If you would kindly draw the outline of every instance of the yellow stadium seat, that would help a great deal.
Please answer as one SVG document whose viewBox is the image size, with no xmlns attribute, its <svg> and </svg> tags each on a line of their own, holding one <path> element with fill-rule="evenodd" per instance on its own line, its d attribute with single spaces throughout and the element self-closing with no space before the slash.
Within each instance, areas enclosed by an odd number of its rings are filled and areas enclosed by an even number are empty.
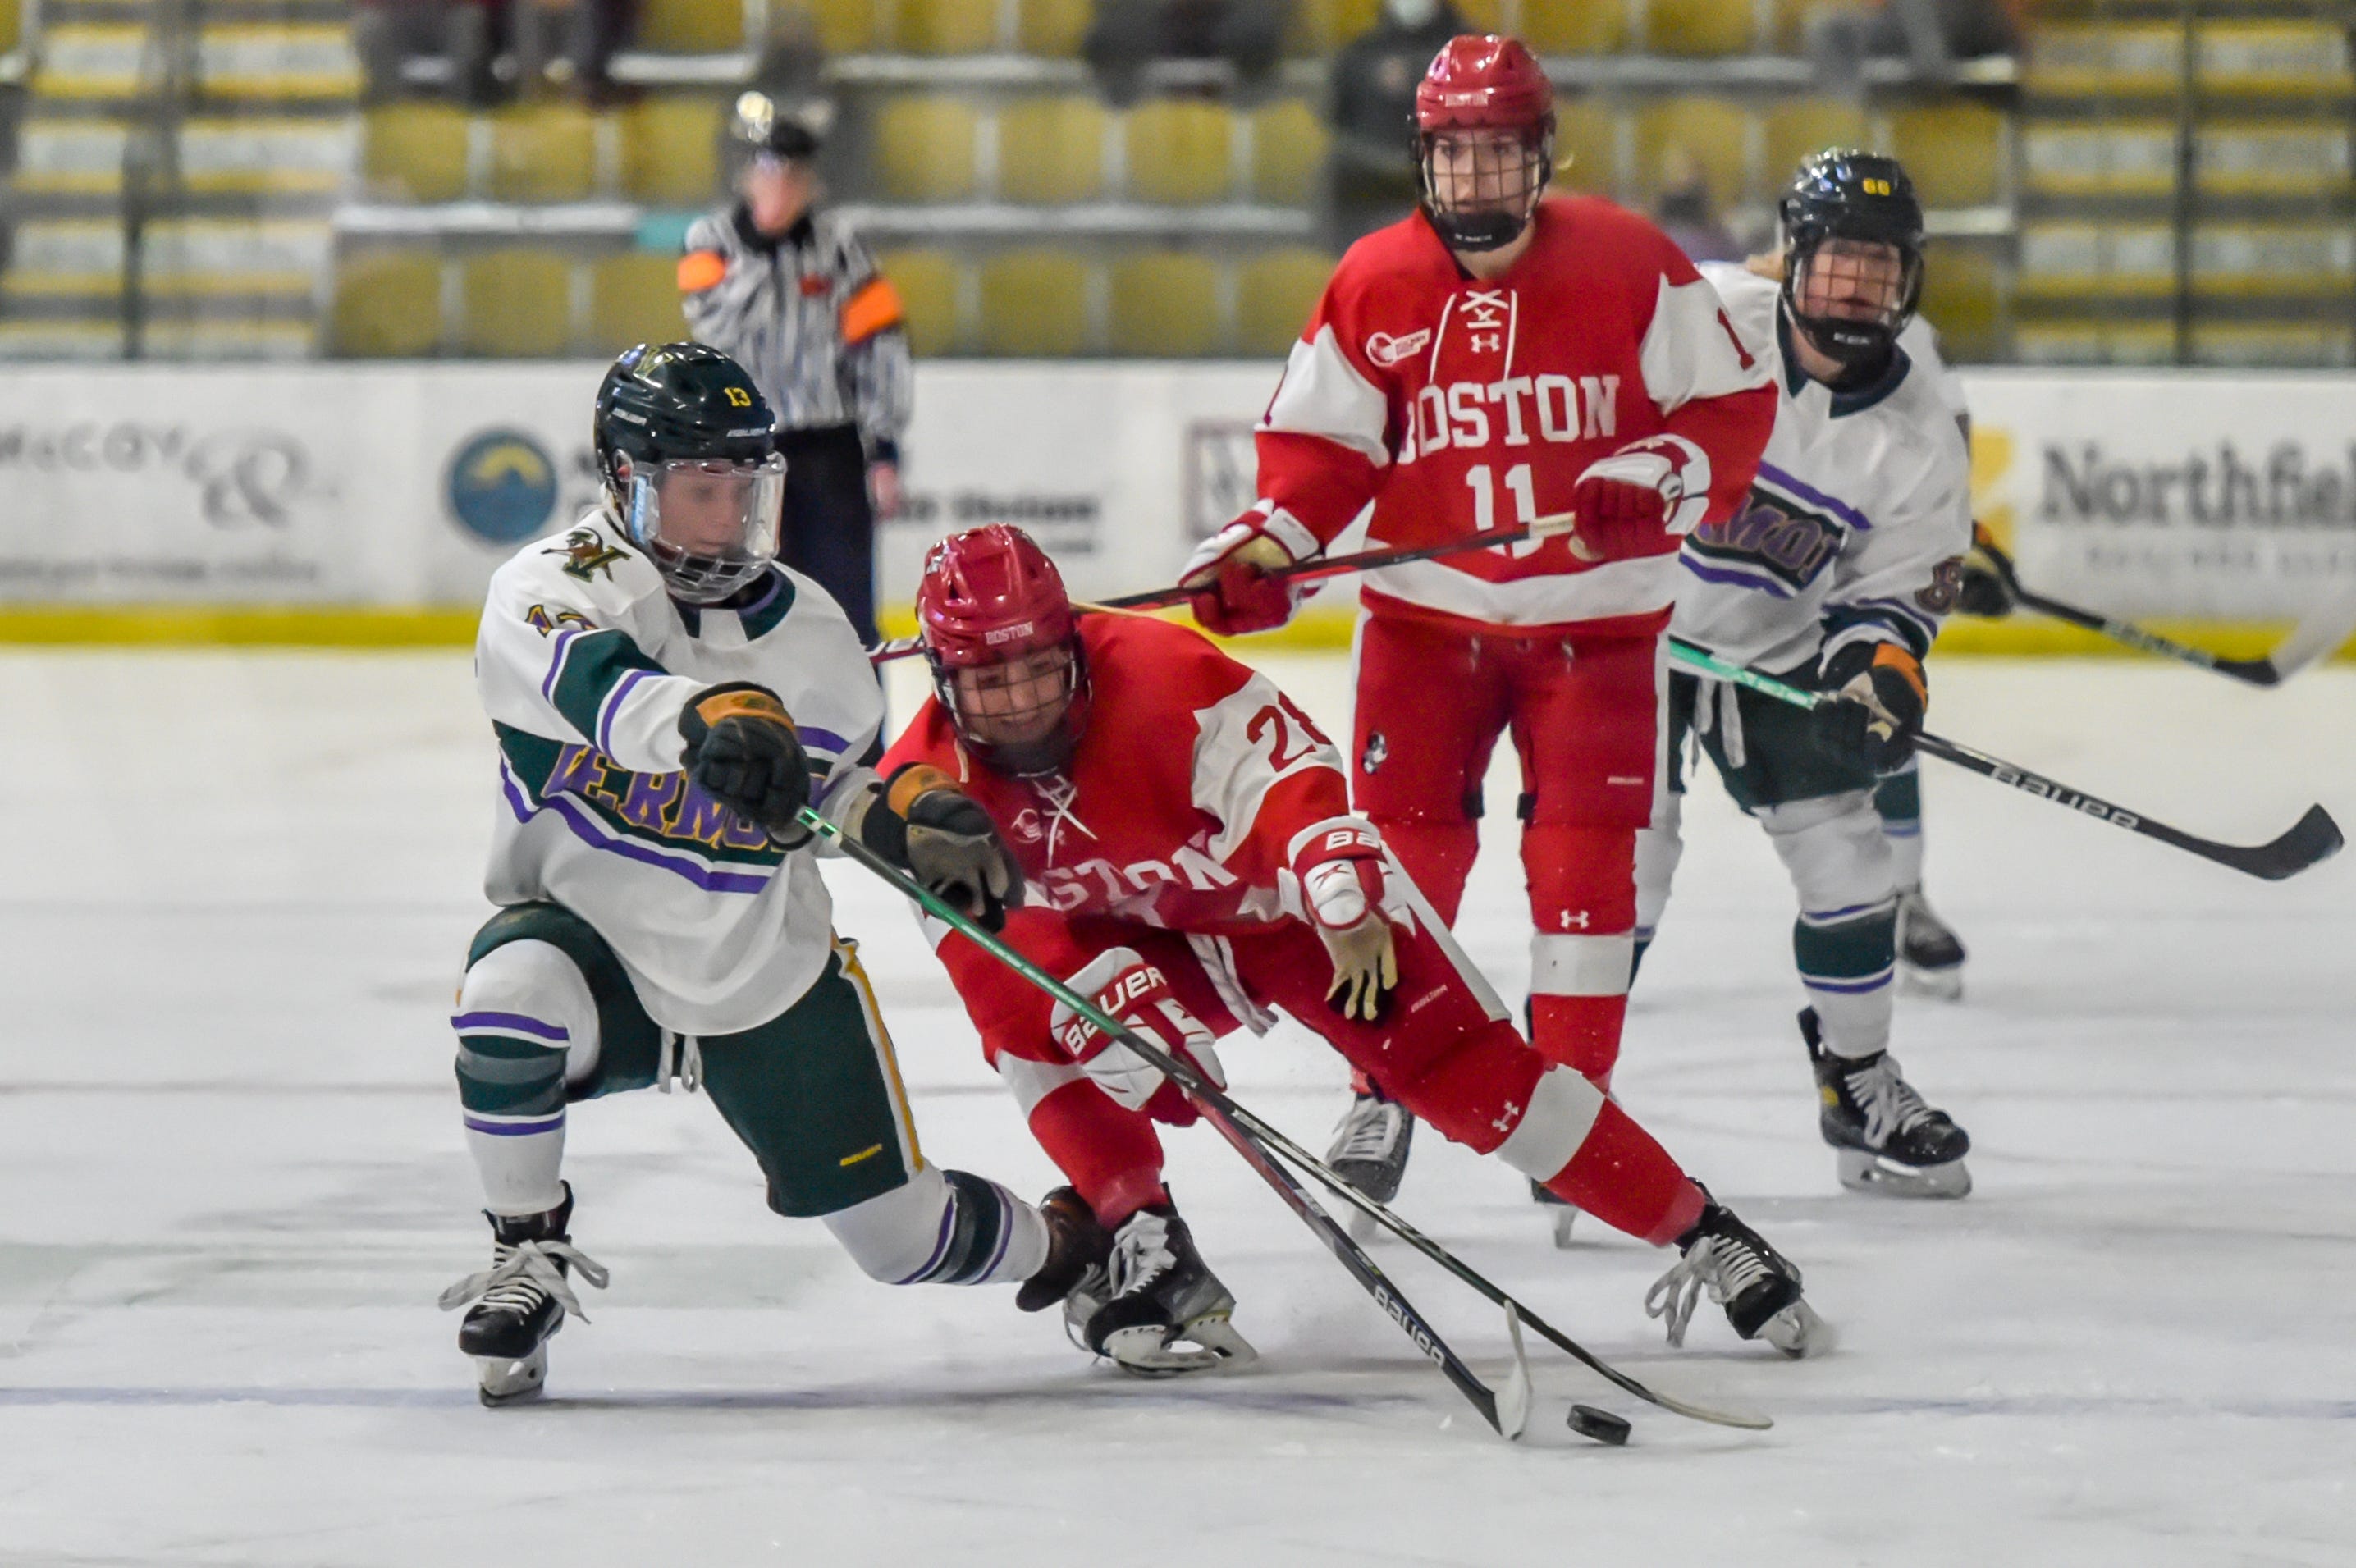
<svg viewBox="0 0 2356 1568">
<path fill-rule="evenodd" d="M 1699 165 L 1714 204 L 1721 210 L 1742 197 L 1747 181 L 1748 115 L 1730 101 L 1701 97 L 1677 97 L 1653 101 L 1643 107 L 1636 115 L 1637 176 L 1640 188 L 1648 195 L 1657 189 L 1665 161 L 1673 147 L 1681 147 Z"/>
<path fill-rule="evenodd" d="M 783 6 L 772 4 L 772 21 L 783 16 L 798 21 L 828 54 L 865 52 L 875 47 L 878 33 L 876 10 L 878 0 L 787 0 Z"/>
<path fill-rule="evenodd" d="M 909 95 L 887 99 L 878 117 L 876 135 L 876 171 L 884 196 L 902 201 L 942 201 L 971 198 L 976 189 L 975 153 L 977 115 L 971 104 L 953 98 L 931 95 Z"/>
<path fill-rule="evenodd" d="M 1087 268 L 1080 257 L 1062 251 L 1031 248 L 992 257 L 980 267 L 980 344 L 985 352 L 1001 357 L 1067 357 L 1083 352 L 1087 337 Z"/>
<path fill-rule="evenodd" d="M 1098 198 L 1104 193 L 1104 150 L 1109 116 L 1095 98 L 1086 95 L 1031 97 L 1014 101 L 1001 113 L 999 124 L 999 185 L 1001 196 L 1014 202 L 1064 205 Z"/>
<path fill-rule="evenodd" d="M 1649 48 L 1657 53 L 1687 57 L 1717 57 L 1746 53 L 1752 45 L 1755 16 L 1751 0 L 1647 0 L 1646 37 Z"/>
<path fill-rule="evenodd" d="M 1985 205 L 1998 200 L 2004 149 L 2002 113 L 1978 104 L 1959 101 L 1897 110 L 1890 116 L 1892 152 L 1906 166 L 1926 208 Z"/>
<path fill-rule="evenodd" d="M 645 0 L 637 39 L 637 47 L 652 51 L 678 53 L 720 53 L 744 48 L 744 8 L 736 0 Z"/>
<path fill-rule="evenodd" d="M 469 257 L 461 263 L 462 317 L 458 337 L 463 354 L 472 357 L 553 358 L 566 353 L 571 336 L 571 263 L 562 254 L 523 248 L 508 248 Z"/>
<path fill-rule="evenodd" d="M 953 352 L 958 342 L 958 302 L 959 272 L 956 259 L 947 252 L 929 249 L 908 249 L 881 254 L 878 266 L 901 297 L 909 343 L 917 355 L 944 355 Z"/>
<path fill-rule="evenodd" d="M 492 117 L 491 158 L 487 194 L 498 200 L 541 203 L 575 201 L 589 197 L 596 187 L 596 121 L 589 110 L 573 103 L 550 103 L 505 109 Z"/>
<path fill-rule="evenodd" d="M 1522 24 L 1517 20 L 1509 25 L 1506 14 L 1507 0 L 1457 0 L 1457 11 L 1471 30 L 1477 33 L 1502 34 L 1513 32 Z M 1522 0 L 1525 15 L 1529 0 Z"/>
<path fill-rule="evenodd" d="M 1137 200 L 1165 205 L 1197 205 L 1224 199 L 1231 188 L 1232 121 L 1223 105 L 1197 100 L 1166 99 L 1146 101 L 1129 115 L 1126 139 L 1130 192 Z"/>
<path fill-rule="evenodd" d="M 701 207 L 715 198 L 721 188 L 720 135 L 724 106 L 720 100 L 701 95 L 680 94 L 649 97 L 624 112 L 622 125 L 622 179 L 624 194 L 637 201 L 671 206 Z"/>
<path fill-rule="evenodd" d="M 1329 150 L 1329 133 L 1315 109 L 1305 100 L 1282 100 L 1260 109 L 1251 117 L 1252 195 L 1260 201 L 1285 206 L 1306 206 L 1314 201 L 1322 184 Z"/>
<path fill-rule="evenodd" d="M 900 50 L 917 55 L 942 56 L 974 54 L 994 49 L 998 42 L 998 0 L 898 0 L 895 42 Z"/>
<path fill-rule="evenodd" d="M 1626 43 L 1628 9 L 1617 0 L 1523 0 L 1516 35 L 1540 54 L 1595 55 L 1617 51 Z M 1503 23 L 1502 15 L 1486 26 L 1467 14 L 1467 23 L 1483 31 L 1496 31 Z"/>
<path fill-rule="evenodd" d="M 1290 248 L 1254 258 L 1238 268 L 1237 279 L 1237 348 L 1245 355 L 1283 358 L 1299 337 L 1334 269 L 1334 258 L 1322 251 Z"/>
<path fill-rule="evenodd" d="M 1618 191 L 1617 118 L 1606 103 L 1591 97 L 1558 101 L 1556 150 L 1557 177 L 1566 188 L 1590 195 L 1612 197 Z"/>
<path fill-rule="evenodd" d="M 1130 357 L 1191 357 L 1215 353 L 1220 342 L 1217 270 L 1208 259 L 1178 251 L 1131 255 L 1114 263 L 1110 275 L 1110 340 L 1113 352 Z"/>
<path fill-rule="evenodd" d="M 444 202 L 458 199 L 467 192 L 469 123 L 465 112 L 455 106 L 425 102 L 407 102 L 371 109 L 366 116 L 363 144 L 363 173 L 371 189 L 391 199 L 411 202 Z"/>
<path fill-rule="evenodd" d="M 1019 0 L 1016 27 L 1016 47 L 1023 54 L 1049 59 L 1077 58 L 1093 14 L 1092 0 Z"/>
<path fill-rule="evenodd" d="M 1772 194 L 1787 185 L 1806 155 L 1835 146 L 1869 150 L 1867 120 L 1861 104 L 1847 99 L 1814 98 L 1776 101 L 1763 112 L 1763 187 Z"/>
<path fill-rule="evenodd" d="M 592 266 L 590 315 L 586 340 L 579 347 L 598 358 L 607 358 L 637 343 L 661 344 L 687 337 L 677 278 L 678 258 L 665 253 L 631 252 L 600 258 Z"/>
<path fill-rule="evenodd" d="M 336 268 L 330 319 L 331 351 L 340 357 L 420 357 L 434 354 L 441 336 L 441 261 L 432 251 L 380 251 L 346 255 Z"/>
<path fill-rule="evenodd" d="M 1954 243 L 1933 243 L 1927 248 L 1921 314 L 1937 331 L 1943 355 L 1950 360 L 1984 361 L 2002 354 L 2000 281 L 1996 257 L 1985 248 Z"/>
<path fill-rule="evenodd" d="M 21 23 L 19 0 L 0 0 L 0 52 L 13 50 L 21 40 Z"/>
<path fill-rule="evenodd" d="M 1381 13 L 1381 0 L 1294 0 L 1293 13 L 1289 25 L 1285 43 L 1286 52 L 1298 59 L 1328 55 L 1375 25 Z"/>
</svg>

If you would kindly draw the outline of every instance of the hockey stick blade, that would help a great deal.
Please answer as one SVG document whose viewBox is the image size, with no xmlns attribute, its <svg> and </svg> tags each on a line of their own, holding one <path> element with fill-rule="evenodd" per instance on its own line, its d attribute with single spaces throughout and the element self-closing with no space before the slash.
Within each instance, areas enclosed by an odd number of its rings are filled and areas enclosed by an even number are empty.
<svg viewBox="0 0 2356 1568">
<path fill-rule="evenodd" d="M 1430 1360 L 1499 1435 L 1509 1442 L 1519 1438 L 1526 1429 L 1530 1405 L 1530 1384 L 1517 1331 L 1514 1335 L 1516 1365 L 1502 1392 L 1491 1389 L 1470 1369 L 1342 1226 L 1290 1174 L 1217 1106 L 1195 1097 L 1196 1109 L 1294 1212 L 1426 1359 Z"/>
<path fill-rule="evenodd" d="M 2299 624 L 2286 641 L 2265 658 L 2255 660 L 2221 660 L 2218 667 L 2259 685 L 2275 687 L 2321 659 L 2329 658 L 2356 636 L 2356 594 L 2346 600 L 2317 613 Z"/>
<path fill-rule="evenodd" d="M 1718 1411 L 1659 1392 L 1601 1360 L 1387 1207 L 1363 1194 L 1285 1134 L 1236 1101 L 1187 1061 L 1177 1059 L 1106 1014 L 1091 1001 L 1046 972 L 823 816 L 806 806 L 797 813 L 798 825 L 834 844 L 842 853 L 1098 1029 L 1125 1045 L 1202 1105 L 1217 1109 L 1265 1153 L 1280 1157 L 1401 1239 L 1499 1307 L 1512 1309 L 1532 1329 L 1607 1381 L 1637 1398 L 1701 1423 L 1762 1431 L 1773 1424 L 1762 1414 Z"/>
</svg>

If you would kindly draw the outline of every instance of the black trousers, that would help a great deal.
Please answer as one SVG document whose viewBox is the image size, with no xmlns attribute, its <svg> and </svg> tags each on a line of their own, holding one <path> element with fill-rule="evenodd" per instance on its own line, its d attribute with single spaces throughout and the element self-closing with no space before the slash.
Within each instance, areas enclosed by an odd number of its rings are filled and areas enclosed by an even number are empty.
<svg viewBox="0 0 2356 1568">
<path fill-rule="evenodd" d="M 817 581 L 838 602 L 864 643 L 872 645 L 880 640 L 874 616 L 874 519 L 867 485 L 865 452 L 855 427 L 841 426 L 779 432 L 778 446 L 787 464 L 780 556 L 787 565 Z"/>
</svg>

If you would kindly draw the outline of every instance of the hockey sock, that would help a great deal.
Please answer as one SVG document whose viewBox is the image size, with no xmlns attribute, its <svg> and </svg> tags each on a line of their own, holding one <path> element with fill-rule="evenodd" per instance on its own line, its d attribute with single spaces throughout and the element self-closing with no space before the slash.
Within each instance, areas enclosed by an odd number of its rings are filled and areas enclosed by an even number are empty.
<svg viewBox="0 0 2356 1568">
<path fill-rule="evenodd" d="M 1030 1113 L 1029 1124 L 1035 1138 L 1105 1227 L 1114 1229 L 1141 1209 L 1169 1200 L 1162 1178 L 1163 1153 L 1151 1119 L 1115 1104 L 1091 1080 L 1063 1084 L 1042 1098 Z"/>
<path fill-rule="evenodd" d="M 1614 1103 L 1604 1101 L 1584 1140 L 1568 1164 L 1544 1185 L 1559 1196 L 1619 1230 L 1657 1246 L 1667 1245 L 1694 1226 L 1706 1202 L 1701 1191 L 1655 1138 Z"/>
<path fill-rule="evenodd" d="M 995 1183 L 967 1172 L 927 1166 L 902 1187 L 822 1218 L 825 1224 L 869 1276 L 892 1285 L 1020 1283 L 1037 1272 L 1048 1255 L 1049 1239 L 1045 1222 L 1037 1211 Z"/>
<path fill-rule="evenodd" d="M 1874 804 L 1893 856 L 1897 886 L 1903 891 L 1914 891 L 1921 887 L 1924 854 L 1918 758 L 1911 758 L 1901 770 L 1882 779 L 1875 790 Z"/>
<path fill-rule="evenodd" d="M 512 1216 L 538 1213 L 555 1209 L 563 1199 L 561 1171 L 564 1142 L 566 1052 L 562 1027 L 519 1014 L 477 1010 L 456 1015 L 452 1021 L 459 1035 L 456 1071 L 466 1139 L 482 1179 L 487 1207 L 495 1214 Z"/>
<path fill-rule="evenodd" d="M 1827 1048 L 1845 1057 L 1868 1056 L 1888 1046 L 1892 1015 L 1896 916 L 1894 901 L 1886 901 L 1858 915 L 1836 911 L 1834 919 L 1803 912 L 1794 927 L 1794 955 L 1804 988 L 1818 1013 Z"/>
<path fill-rule="evenodd" d="M 1453 926 L 1466 880 L 1478 855 L 1478 823 L 1464 819 L 1414 819 L 1377 815 L 1371 816 L 1382 838 L 1423 896 L 1446 923 Z"/>
</svg>

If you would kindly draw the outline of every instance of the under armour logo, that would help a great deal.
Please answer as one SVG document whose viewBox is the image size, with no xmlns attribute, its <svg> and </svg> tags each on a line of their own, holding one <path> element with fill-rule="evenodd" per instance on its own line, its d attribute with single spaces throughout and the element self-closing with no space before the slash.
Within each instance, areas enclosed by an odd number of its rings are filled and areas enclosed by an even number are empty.
<svg viewBox="0 0 2356 1568">
<path fill-rule="evenodd" d="M 1563 930 L 1580 929 L 1583 931 L 1589 928 L 1590 917 L 1589 912 L 1583 911 L 1576 912 L 1564 911 L 1559 917 Z"/>
<path fill-rule="evenodd" d="M 1509 1100 L 1505 1103 L 1503 1114 L 1490 1124 L 1494 1129 L 1503 1134 L 1510 1132 L 1523 1114 L 1523 1107 Z"/>
<path fill-rule="evenodd" d="M 1494 333 L 1488 334 L 1472 333 L 1468 339 L 1471 348 L 1474 352 L 1501 352 L 1503 346 L 1503 335 Z"/>
</svg>

